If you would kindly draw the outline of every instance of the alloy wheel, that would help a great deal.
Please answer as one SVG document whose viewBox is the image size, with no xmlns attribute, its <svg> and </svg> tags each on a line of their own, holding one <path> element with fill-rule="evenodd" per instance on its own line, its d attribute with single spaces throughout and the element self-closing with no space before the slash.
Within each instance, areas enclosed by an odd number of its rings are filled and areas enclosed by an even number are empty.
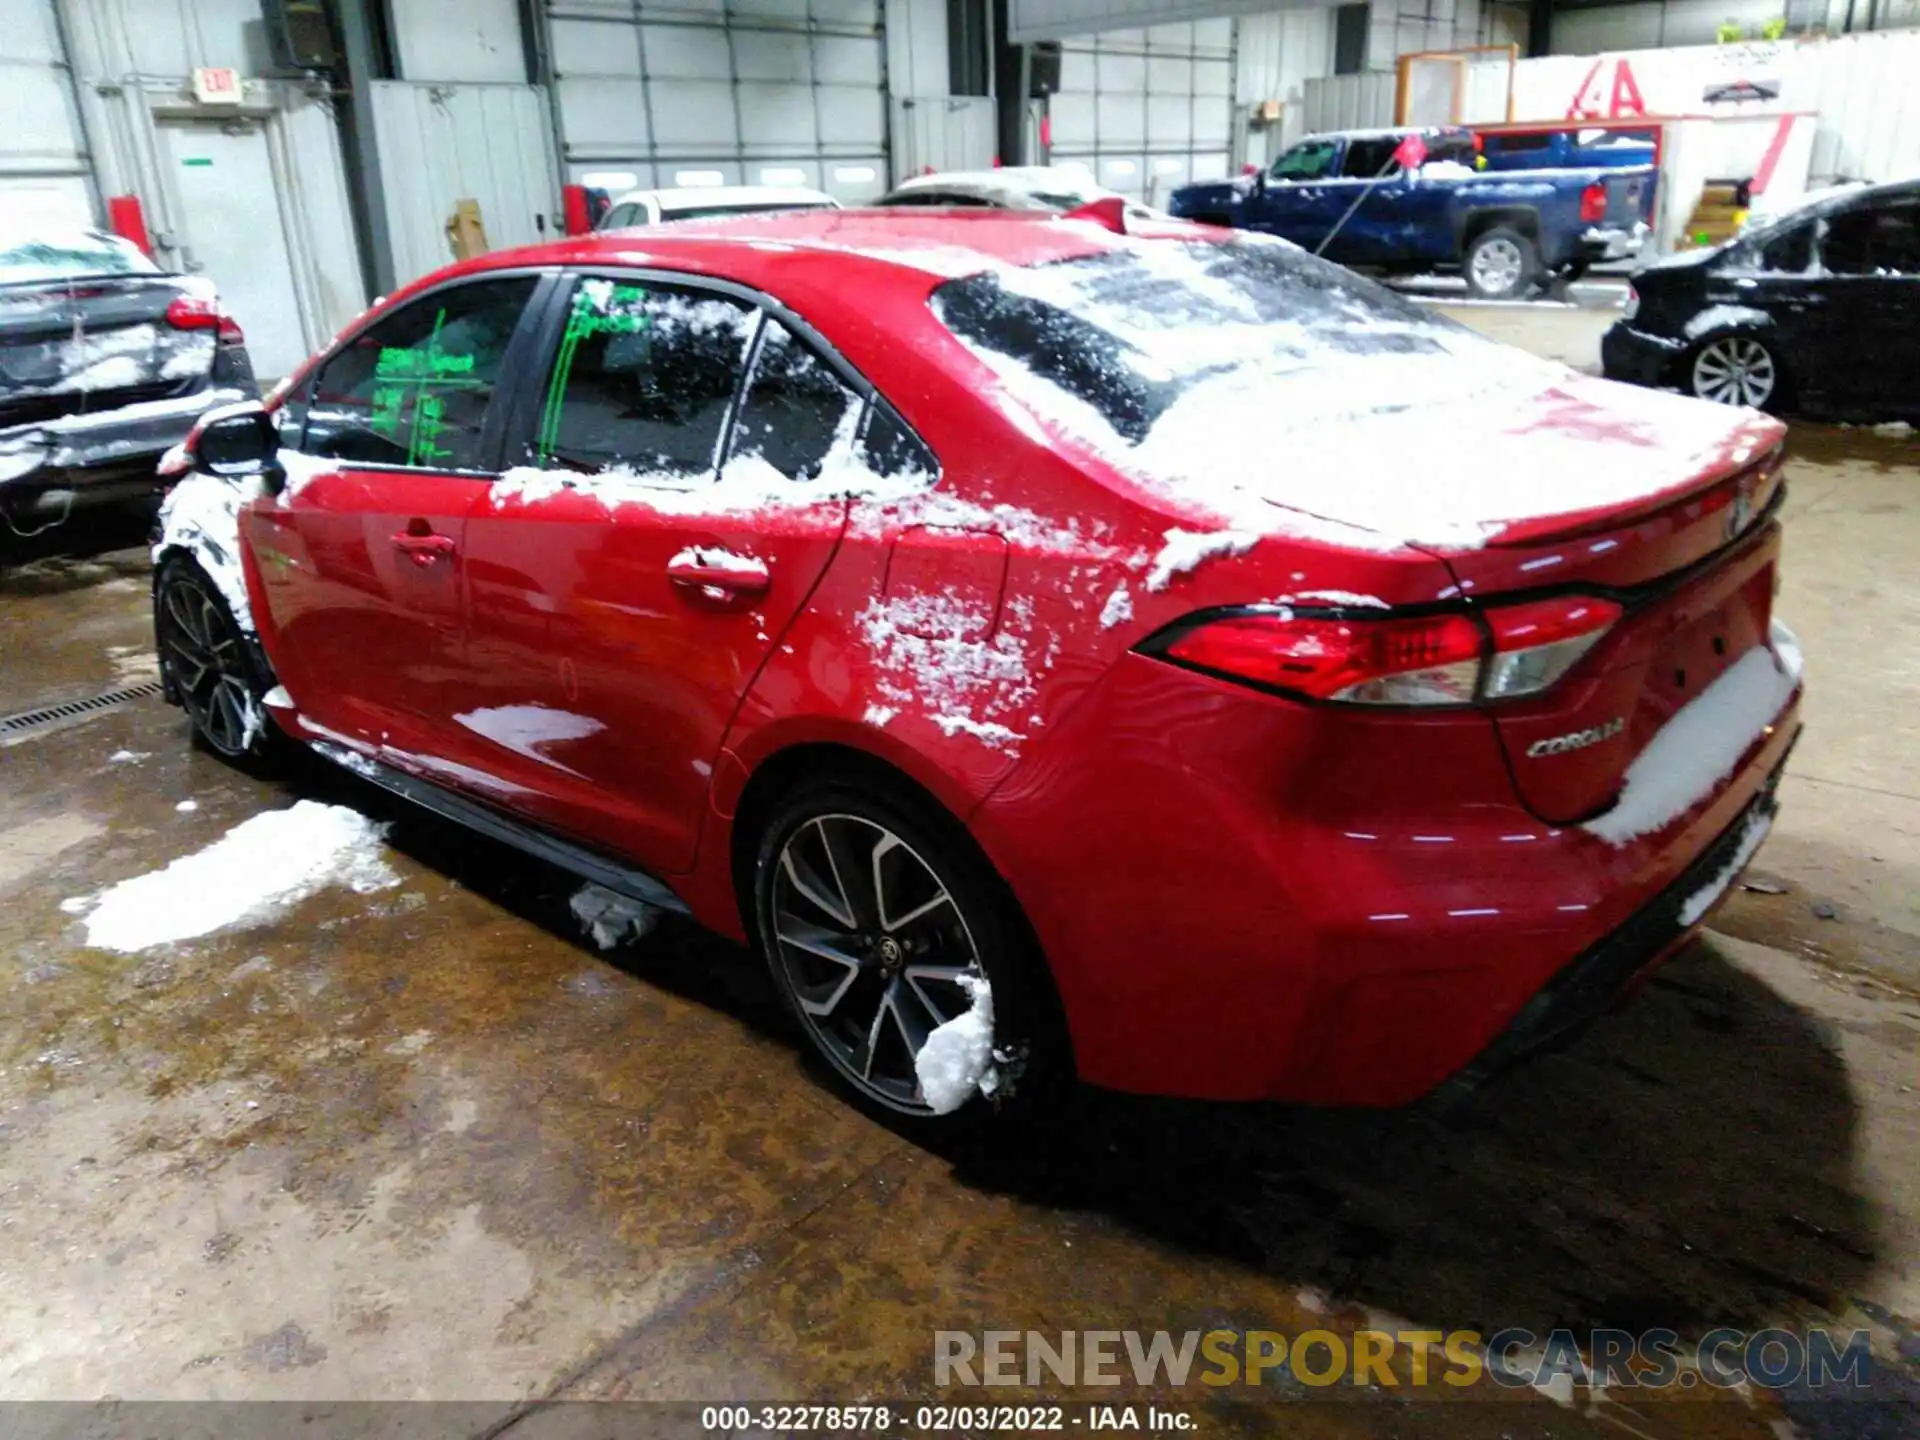
<svg viewBox="0 0 1920 1440">
<path fill-rule="evenodd" d="M 1743 336 L 1726 336 L 1711 342 L 1700 351 L 1693 365 L 1694 391 L 1700 398 L 1724 404 L 1762 408 L 1772 396 L 1777 384 L 1776 366 L 1770 352 L 1759 342 Z"/>
<path fill-rule="evenodd" d="M 197 731 L 223 757 L 236 758 L 247 754 L 259 732 L 260 719 L 241 638 L 224 609 L 201 581 L 188 575 L 176 575 L 166 585 L 161 595 L 159 633 L 162 655 Z"/>
<path fill-rule="evenodd" d="M 1525 268 L 1525 261 L 1519 246 L 1512 240 L 1503 237 L 1487 241 L 1475 251 L 1471 262 L 1472 276 L 1478 288 L 1490 294 L 1507 294 L 1517 287 Z"/>
<path fill-rule="evenodd" d="M 778 959 L 803 1020 L 824 1053 L 864 1094 L 897 1111 L 921 1115 L 934 1113 L 921 1095 L 913 1061 L 934 1028 L 966 1012 L 973 1002 L 962 978 L 984 978 L 984 970 L 968 925 L 947 885 L 921 855 L 885 826 L 863 817 L 841 813 L 813 817 L 795 829 L 779 852 L 771 895 Z"/>
</svg>

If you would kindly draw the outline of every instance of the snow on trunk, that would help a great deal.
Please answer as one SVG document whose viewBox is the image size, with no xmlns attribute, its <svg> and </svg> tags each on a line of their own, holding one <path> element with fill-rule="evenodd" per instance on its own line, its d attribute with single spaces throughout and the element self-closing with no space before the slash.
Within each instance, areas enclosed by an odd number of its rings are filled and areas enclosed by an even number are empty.
<svg viewBox="0 0 1920 1440">
<path fill-rule="evenodd" d="M 1616 846 L 1662 829 L 1711 795 L 1733 772 L 1743 755 L 1777 718 L 1799 684 L 1798 647 L 1793 643 L 1779 656 L 1768 644 L 1754 647 L 1669 719 L 1628 767 L 1620 800 L 1611 810 L 1584 824 L 1583 829 Z M 1791 632 L 1779 625 L 1776 630 L 1791 642 Z"/>
<path fill-rule="evenodd" d="M 642 939 L 658 925 L 661 914 L 660 908 L 629 898 L 597 884 L 586 884 L 570 898 L 570 910 L 600 950 L 612 950 L 625 941 Z"/>
<path fill-rule="evenodd" d="M 87 945 L 130 954 L 235 927 L 265 924 L 319 890 L 338 885 L 363 895 L 399 884 L 399 877 L 382 858 L 381 843 L 386 828 L 347 808 L 304 800 L 287 810 L 267 812 L 240 824 L 205 849 L 173 861 L 163 869 L 124 881 L 93 896 L 64 901 L 62 910 L 84 916 Z"/>
<path fill-rule="evenodd" d="M 922 1097 L 936 1115 L 955 1112 L 976 1093 L 991 1095 L 998 1089 L 999 1077 L 993 1063 L 993 1005 L 990 984 L 984 977 L 961 975 L 958 982 L 971 995 L 970 1009 L 934 1028 L 915 1058 L 915 1069 Z"/>
<path fill-rule="evenodd" d="M 1228 530 L 1213 532 L 1194 532 L 1175 528 L 1165 531 L 1166 543 L 1156 556 L 1143 584 L 1149 592 L 1162 592 L 1175 577 L 1188 573 L 1211 558 L 1246 554 L 1261 537 L 1248 531 Z"/>
</svg>

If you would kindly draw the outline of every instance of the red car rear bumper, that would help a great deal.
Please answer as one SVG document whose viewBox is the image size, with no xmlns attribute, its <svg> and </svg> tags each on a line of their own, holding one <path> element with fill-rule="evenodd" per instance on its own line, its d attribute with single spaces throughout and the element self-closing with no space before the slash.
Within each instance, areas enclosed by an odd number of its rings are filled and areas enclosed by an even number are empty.
<svg viewBox="0 0 1920 1440">
<path fill-rule="evenodd" d="M 1471 711 L 1434 719 L 1302 707 L 1133 656 L 1104 678 L 973 816 L 973 829 L 1023 902 L 1052 964 L 1083 1080 L 1115 1089 L 1209 1098 L 1384 1106 L 1410 1103 L 1450 1080 L 1463 1085 L 1601 1011 L 1630 979 L 1685 937 L 1680 907 L 1726 866 L 1751 807 L 1771 805 L 1771 789 L 1798 728 L 1797 693 L 1717 792 L 1662 832 L 1616 847 L 1578 828 L 1544 825 L 1514 799 L 1492 722 Z"/>
</svg>

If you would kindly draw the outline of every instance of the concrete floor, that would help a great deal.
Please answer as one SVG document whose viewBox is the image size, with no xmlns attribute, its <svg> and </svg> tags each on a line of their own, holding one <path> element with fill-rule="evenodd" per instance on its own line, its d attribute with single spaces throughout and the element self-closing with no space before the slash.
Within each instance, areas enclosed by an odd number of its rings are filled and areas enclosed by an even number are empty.
<svg viewBox="0 0 1920 1440">
<path fill-rule="evenodd" d="M 1920 772 L 1919 443 L 1808 426 L 1795 429 L 1783 614 L 1809 653 L 1808 729 L 1785 785 L 1785 814 L 1755 865 L 1782 893 L 1738 892 L 1699 942 L 1573 1048 L 1502 1079 L 1453 1117 L 1312 1115 L 1087 1096 L 1044 1142 L 971 1141 L 934 1154 L 849 1110 L 806 1058 L 754 962 L 716 941 L 673 930 L 608 961 L 574 937 L 565 878 L 395 805 L 322 764 L 278 786 L 250 779 L 189 748 L 179 713 L 140 701 L 0 751 L 0 1398 L 437 1398 L 516 1403 L 609 1398 L 851 1401 L 930 1396 L 934 1329 L 1476 1327 L 1837 1325 L 1870 1328 L 1885 1368 L 1911 1377 L 1920 1305 Z M 273 924 L 130 959 L 82 949 L 59 901 L 162 865 L 298 794 L 338 800 L 388 819 L 402 887 L 367 900 L 328 893 Z M 1206 1434 L 1671 1436 L 1869 1433 L 1767 1395 L 1639 1395 L 1569 1408 L 1533 1391 L 1418 1406 L 1341 1395 L 1288 1408 L 1190 1389 L 1158 1398 L 1197 1415 Z M 83 696 L 152 673 L 142 554 L 109 547 L 89 560 L 44 560 L 0 575 L 0 713 Z M 1588 364 L 1604 313 L 1472 308 L 1466 322 Z M 553 1434 L 565 1412 L 534 1408 L 518 1433 Z"/>
</svg>

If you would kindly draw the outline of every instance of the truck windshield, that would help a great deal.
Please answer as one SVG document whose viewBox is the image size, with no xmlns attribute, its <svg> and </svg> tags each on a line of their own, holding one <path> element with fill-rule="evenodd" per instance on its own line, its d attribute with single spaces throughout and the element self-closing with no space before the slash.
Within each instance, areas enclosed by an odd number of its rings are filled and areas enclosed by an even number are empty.
<svg viewBox="0 0 1920 1440">
<path fill-rule="evenodd" d="M 1122 438 L 1137 444 L 1176 400 L 1204 382 L 1246 372 L 1276 375 L 1306 371 L 1337 358 L 1389 354 L 1432 354 L 1487 345 L 1471 332 L 1376 284 L 1282 242 L 1244 237 L 1218 242 L 1143 241 L 1097 255 L 1025 269 L 1008 268 L 946 282 L 934 291 L 931 303 L 941 322 L 966 343 L 1000 357 L 1090 407 Z"/>
</svg>

